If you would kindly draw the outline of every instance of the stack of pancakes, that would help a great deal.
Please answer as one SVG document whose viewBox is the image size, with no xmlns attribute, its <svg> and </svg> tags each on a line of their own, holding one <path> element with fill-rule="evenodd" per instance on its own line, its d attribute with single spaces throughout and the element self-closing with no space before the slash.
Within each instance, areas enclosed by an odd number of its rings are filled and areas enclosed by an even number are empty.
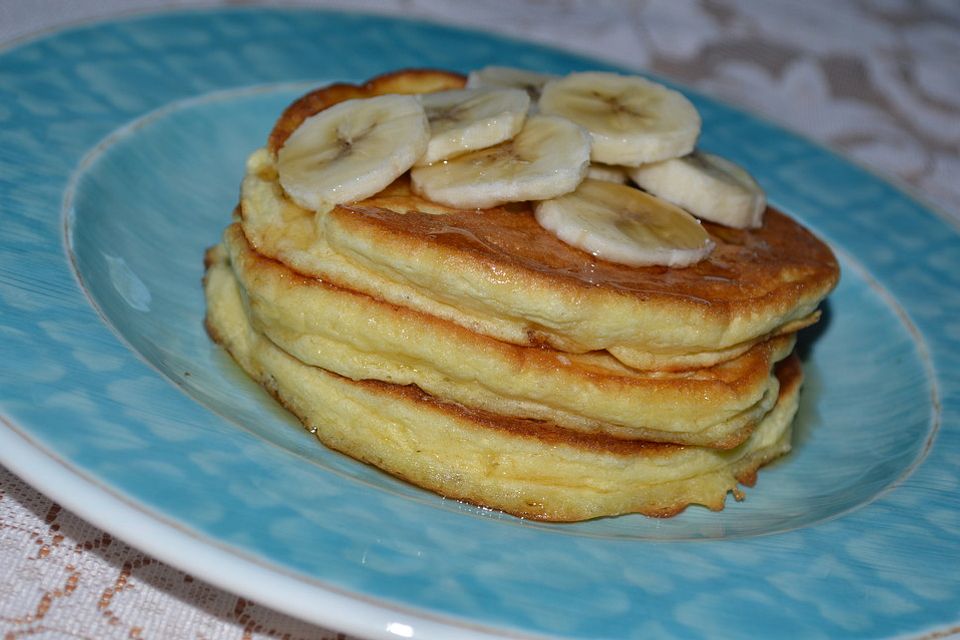
<svg viewBox="0 0 960 640">
<path fill-rule="evenodd" d="M 404 177 L 372 198 L 319 212 L 302 208 L 287 197 L 277 179 L 275 152 L 304 118 L 342 100 L 386 93 L 415 93 L 463 86 L 462 76 L 433 72 L 406 72 L 380 77 L 364 85 L 334 85 L 300 98 L 280 117 L 267 145 L 249 158 L 239 205 L 221 243 L 207 253 L 208 333 L 326 445 L 439 494 L 529 518 L 568 521 L 626 513 L 671 516 L 693 503 L 721 510 L 728 492 L 753 483 L 758 468 L 789 450 L 802 373 L 793 349 L 795 331 L 816 321 L 818 304 L 836 284 L 839 269 L 829 248 L 788 217 L 769 208 L 760 229 L 735 229 L 704 223 L 717 246 L 709 258 L 687 268 L 633 267 L 606 262 L 565 244 L 538 225 L 527 202 L 478 211 L 459 211 L 417 197 Z"/>
</svg>

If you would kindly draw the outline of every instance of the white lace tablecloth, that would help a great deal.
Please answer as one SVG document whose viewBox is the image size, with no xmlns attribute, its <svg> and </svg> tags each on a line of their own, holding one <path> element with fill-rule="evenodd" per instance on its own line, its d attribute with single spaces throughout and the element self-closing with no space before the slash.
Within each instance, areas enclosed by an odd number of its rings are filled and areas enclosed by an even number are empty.
<svg viewBox="0 0 960 640">
<path fill-rule="evenodd" d="M 780 0 L 760 2 L 753 0 L 490 0 L 483 2 L 444 0 L 361 0 L 313 4 L 404 15 L 487 29 L 571 49 L 672 78 L 814 138 L 911 191 L 960 223 L 960 3 L 952 0 Z M 0 632 L 5 640 L 24 638 L 311 638 L 346 638 L 343 634 L 309 625 L 209 585 L 161 563 L 77 518 L 0 466 Z M 193 2 L 151 2 L 147 0 L 0 0 L 0 44 L 52 27 L 149 8 L 183 6 Z"/>
</svg>

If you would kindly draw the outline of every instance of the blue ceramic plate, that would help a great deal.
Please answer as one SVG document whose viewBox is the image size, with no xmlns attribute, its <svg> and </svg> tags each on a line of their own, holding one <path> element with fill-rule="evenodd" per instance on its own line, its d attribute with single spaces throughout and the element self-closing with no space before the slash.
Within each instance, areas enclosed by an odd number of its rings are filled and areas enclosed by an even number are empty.
<svg viewBox="0 0 960 640">
<path fill-rule="evenodd" d="M 599 636 L 660 637 L 866 637 L 937 634 L 960 626 L 960 498 L 960 240 L 957 229 L 874 177 L 792 134 L 705 98 L 693 96 L 704 118 L 703 147 L 729 156 L 755 173 L 774 203 L 802 220 L 838 250 L 844 275 L 819 328 L 803 337 L 808 377 L 793 455 L 767 469 L 745 501 L 716 514 L 695 507 L 669 521 L 627 517 L 560 526 L 527 522 L 438 498 L 322 448 L 243 376 L 203 333 L 201 282 L 203 249 L 216 242 L 234 204 L 246 155 L 260 144 L 283 105 L 308 88 L 330 80 L 359 80 L 405 65 L 467 70 L 488 64 L 508 64 L 554 72 L 605 67 L 595 61 L 521 42 L 419 22 L 337 13 L 246 9 L 151 16 L 76 28 L 28 42 L 0 54 L 0 461 L 79 514 L 176 566 L 302 618 L 371 637 Z"/>
</svg>

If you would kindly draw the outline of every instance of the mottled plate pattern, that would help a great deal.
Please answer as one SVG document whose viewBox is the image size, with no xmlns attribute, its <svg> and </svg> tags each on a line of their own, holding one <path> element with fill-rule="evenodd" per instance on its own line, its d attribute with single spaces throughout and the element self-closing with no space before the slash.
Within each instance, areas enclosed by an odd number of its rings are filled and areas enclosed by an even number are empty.
<svg viewBox="0 0 960 640">
<path fill-rule="evenodd" d="M 700 96 L 693 96 L 704 118 L 703 146 L 745 164 L 766 188 L 772 201 L 810 226 L 836 248 L 845 271 L 821 324 L 801 341 L 808 374 L 792 455 L 762 472 L 758 486 L 719 514 L 694 507 L 675 519 L 618 518 L 561 526 L 526 522 L 435 497 L 324 449 L 242 375 L 202 331 L 201 257 L 229 219 L 246 155 L 261 144 L 281 107 L 311 86 L 330 80 L 359 80 L 399 66 L 432 66 L 464 70 L 487 64 L 512 64 L 556 72 L 607 66 L 540 46 L 418 22 L 338 13 L 246 9 L 151 16 L 75 28 L 0 53 L 0 454 L 0 461 L 79 514 L 178 567 L 300 617 L 375 638 L 511 635 L 666 637 L 791 635 L 828 638 L 921 635 L 960 626 L 960 497 L 960 236 L 956 228 L 874 177 L 796 136 Z"/>
</svg>

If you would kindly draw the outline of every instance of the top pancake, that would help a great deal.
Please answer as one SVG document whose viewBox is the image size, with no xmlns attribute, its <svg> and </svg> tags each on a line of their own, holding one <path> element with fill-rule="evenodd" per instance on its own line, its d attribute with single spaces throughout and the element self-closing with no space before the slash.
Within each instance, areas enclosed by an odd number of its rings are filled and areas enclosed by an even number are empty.
<svg viewBox="0 0 960 640">
<path fill-rule="evenodd" d="M 477 332 L 520 345 L 547 345 L 564 351 L 581 352 L 604 349 L 632 367 L 670 369 L 703 366 L 731 358 L 771 335 L 792 331 L 816 320 L 816 307 L 837 283 L 839 268 L 829 248 L 789 217 L 769 208 L 761 228 L 744 230 L 703 224 L 718 246 L 708 258 L 687 268 L 633 267 L 603 261 L 563 243 L 536 223 L 529 202 L 479 211 L 459 211 L 429 203 L 411 193 L 403 180 L 374 198 L 319 213 L 302 209 L 287 199 L 276 179 L 272 153 L 262 151 L 252 156 L 242 191 L 241 214 L 245 233 L 258 252 L 286 263 L 300 272 L 453 321 Z M 315 91 L 292 105 L 277 124 L 269 142 L 272 151 L 280 147 L 293 122 L 303 120 L 315 105 L 325 108 L 341 99 L 377 95 L 387 87 L 403 86 L 404 92 L 447 88 L 456 82 L 441 72 L 405 72 L 347 90 L 341 85 Z"/>
</svg>

